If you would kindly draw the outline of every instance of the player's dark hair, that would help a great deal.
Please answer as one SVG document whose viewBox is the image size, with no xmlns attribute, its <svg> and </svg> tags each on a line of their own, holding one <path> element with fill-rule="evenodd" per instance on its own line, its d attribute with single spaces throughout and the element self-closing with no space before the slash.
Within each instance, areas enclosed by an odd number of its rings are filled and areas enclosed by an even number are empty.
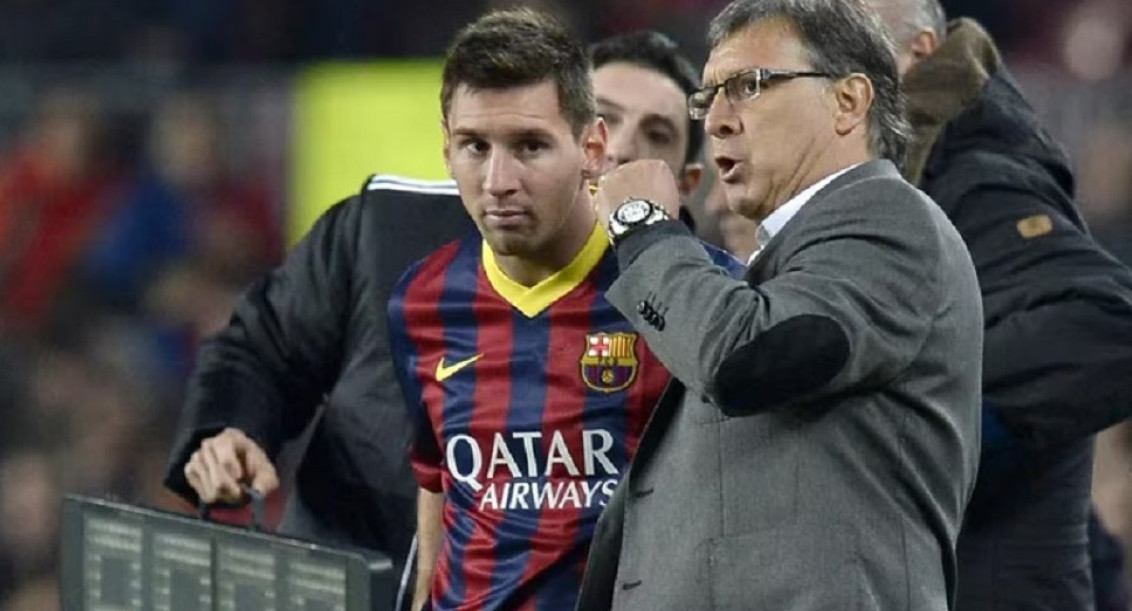
<svg viewBox="0 0 1132 611">
<path fill-rule="evenodd" d="M 491 12 L 459 31 L 448 51 L 444 65 L 441 101 L 443 117 L 447 120 L 455 90 L 462 85 L 472 90 L 501 89 L 531 85 L 551 79 L 556 84 L 561 112 L 572 128 L 576 138 L 595 117 L 596 112 L 590 75 L 590 61 L 583 44 L 563 26 L 550 16 L 527 8 Z"/>
</svg>

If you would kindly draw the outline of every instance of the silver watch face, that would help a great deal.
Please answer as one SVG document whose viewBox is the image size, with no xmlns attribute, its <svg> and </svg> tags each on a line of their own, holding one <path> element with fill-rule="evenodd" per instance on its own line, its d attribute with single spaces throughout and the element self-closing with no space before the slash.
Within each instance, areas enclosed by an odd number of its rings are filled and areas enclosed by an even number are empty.
<svg viewBox="0 0 1132 611">
<path fill-rule="evenodd" d="M 650 215 L 652 208 L 648 202 L 643 200 L 631 200 L 621 205 L 616 211 L 616 217 L 619 222 L 626 225 L 633 225 L 642 222 Z"/>
</svg>

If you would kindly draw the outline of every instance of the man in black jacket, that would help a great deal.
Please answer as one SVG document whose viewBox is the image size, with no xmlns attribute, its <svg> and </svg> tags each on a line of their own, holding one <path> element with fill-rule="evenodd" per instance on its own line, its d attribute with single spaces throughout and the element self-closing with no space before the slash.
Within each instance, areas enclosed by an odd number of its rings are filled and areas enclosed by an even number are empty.
<svg viewBox="0 0 1132 611">
<path fill-rule="evenodd" d="M 414 260 L 473 229 L 452 183 L 428 183 L 378 176 L 369 180 L 360 193 L 329 209 L 279 267 L 246 290 L 225 330 L 202 344 L 166 474 L 165 485 L 190 501 L 233 501 L 240 498 L 237 480 L 266 493 L 279 485 L 273 461 L 284 443 L 299 436 L 325 404 L 297 472 L 280 531 L 330 543 L 358 545 L 382 551 L 399 560 L 407 555 L 415 527 L 416 485 L 409 471 L 406 452 L 410 431 L 390 361 L 385 305 L 395 282 Z M 187 468 L 195 454 L 197 466 L 222 465 L 230 476 Z"/>
<path fill-rule="evenodd" d="M 379 176 L 368 181 L 359 194 L 341 202 L 324 215 L 279 268 L 249 288 L 226 329 L 202 345 L 166 473 L 165 485 L 190 501 L 224 501 L 238 500 L 237 480 L 265 492 L 279 485 L 273 462 L 283 443 L 298 436 L 324 407 L 301 462 L 280 531 L 332 543 L 357 545 L 386 552 L 398 562 L 407 556 L 415 525 L 417 487 L 405 455 L 411 433 L 389 355 L 385 308 L 392 287 L 408 266 L 442 245 L 474 229 L 452 183 L 429 183 Z M 601 113 L 618 115 L 609 124 L 612 164 L 643 157 L 663 158 L 680 178 L 686 195 L 694 189 L 700 173 L 696 161 L 702 143 L 687 116 L 684 96 L 699 87 L 695 71 L 672 42 L 657 33 L 640 33 L 595 44 L 595 87 Z M 658 129 L 668 130 L 664 143 L 657 140 Z M 635 89 L 626 91 L 624 78 L 631 78 Z M 229 475 L 209 471 L 224 468 Z"/>
<path fill-rule="evenodd" d="M 939 0 L 872 0 L 894 36 L 915 139 L 904 174 L 939 203 L 963 236 L 977 268 L 985 309 L 983 444 L 979 476 L 959 539 L 958 611 L 1079 610 L 1094 609 L 1088 543 L 1093 435 L 1132 414 L 1132 274 L 1095 244 L 1073 204 L 1074 181 L 1063 151 L 1042 128 L 1006 69 L 992 40 L 976 22 L 961 19 L 947 25 Z"/>
</svg>

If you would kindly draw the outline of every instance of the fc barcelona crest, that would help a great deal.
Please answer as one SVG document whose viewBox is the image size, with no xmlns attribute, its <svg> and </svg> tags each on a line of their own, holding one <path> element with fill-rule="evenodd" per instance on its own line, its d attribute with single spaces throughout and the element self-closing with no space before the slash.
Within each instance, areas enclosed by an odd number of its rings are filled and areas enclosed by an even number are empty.
<svg viewBox="0 0 1132 611">
<path fill-rule="evenodd" d="M 638 335 L 634 333 L 616 332 L 612 333 L 600 332 L 586 335 L 586 345 L 580 361 L 582 379 L 589 388 L 604 393 L 613 393 L 624 389 L 633 383 L 637 375 L 639 362 L 636 356 L 635 345 Z"/>
</svg>

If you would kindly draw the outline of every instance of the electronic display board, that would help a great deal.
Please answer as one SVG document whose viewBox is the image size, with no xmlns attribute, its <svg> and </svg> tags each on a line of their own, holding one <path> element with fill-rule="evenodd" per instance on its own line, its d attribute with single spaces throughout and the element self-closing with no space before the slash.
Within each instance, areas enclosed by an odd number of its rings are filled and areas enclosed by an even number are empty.
<svg viewBox="0 0 1132 611">
<path fill-rule="evenodd" d="M 86 497 L 68 496 L 64 501 L 61 593 L 64 611 L 392 611 L 395 602 L 399 574 L 389 559 L 377 552 L 328 546 L 196 519 L 192 517 Z"/>
</svg>

